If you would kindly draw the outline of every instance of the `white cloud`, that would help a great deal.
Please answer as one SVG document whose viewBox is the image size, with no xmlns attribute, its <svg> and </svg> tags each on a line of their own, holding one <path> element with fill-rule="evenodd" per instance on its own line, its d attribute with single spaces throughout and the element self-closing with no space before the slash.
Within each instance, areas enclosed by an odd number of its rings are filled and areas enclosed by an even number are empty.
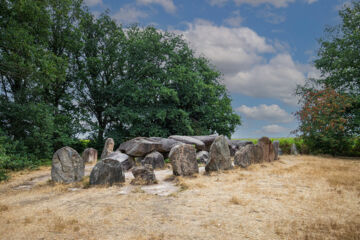
<svg viewBox="0 0 360 240">
<path fill-rule="evenodd" d="M 289 3 L 295 2 L 295 0 L 234 0 L 234 2 L 238 5 L 245 4 L 249 4 L 255 6 L 257 6 L 263 4 L 270 4 L 278 8 L 283 7 L 287 7 Z"/>
<path fill-rule="evenodd" d="M 211 60 L 214 65 L 224 74 L 224 83 L 231 92 L 238 93 L 253 97 L 272 98 L 279 99 L 287 104 L 296 105 L 298 100 L 293 94 L 297 84 L 302 84 L 305 79 L 305 75 L 289 54 L 278 49 L 274 46 L 270 44 L 266 38 L 260 36 L 251 29 L 246 27 L 230 28 L 222 26 L 216 26 L 208 22 L 199 20 L 189 26 L 187 30 L 181 32 L 190 43 L 191 47 Z M 263 55 L 271 53 L 275 55 L 272 58 L 268 59 Z"/>
<path fill-rule="evenodd" d="M 230 17 L 224 20 L 224 24 L 225 23 L 230 26 L 235 27 L 240 27 L 243 20 L 244 19 L 240 16 L 240 12 L 239 11 L 235 11 L 233 15 L 233 16 Z"/>
<path fill-rule="evenodd" d="M 275 49 L 267 43 L 265 38 L 261 37 L 255 32 L 249 28 L 244 27 L 240 28 L 230 28 L 222 26 L 217 26 L 205 21 L 197 20 L 194 24 L 190 24 L 186 31 L 181 32 L 184 36 L 189 41 L 192 48 L 203 54 L 207 57 L 226 75 L 225 78 L 229 75 L 236 74 L 239 70 L 248 68 L 263 61 L 263 59 L 258 53 L 268 53 L 275 52 Z"/>
<path fill-rule="evenodd" d="M 257 131 L 259 134 L 260 132 L 266 135 L 267 134 L 278 134 L 282 133 L 289 132 L 289 128 L 288 130 L 287 128 L 274 124 L 270 125 L 267 125 L 262 127 L 260 131 Z"/>
<path fill-rule="evenodd" d="M 101 0 L 84 0 L 84 3 L 89 6 L 91 6 L 102 5 L 103 3 L 103 1 Z"/>
<path fill-rule="evenodd" d="M 208 0 L 208 2 L 209 2 L 211 6 L 217 6 L 221 7 L 222 6 L 226 3 L 227 3 L 228 0 Z"/>
<path fill-rule="evenodd" d="M 309 4 L 311 4 L 317 2 L 319 0 L 304 0 Z"/>
<path fill-rule="evenodd" d="M 171 13 L 175 13 L 176 11 L 176 7 L 172 0 L 136 0 L 137 3 L 143 5 L 157 4 L 162 6 L 166 12 Z"/>
<path fill-rule="evenodd" d="M 129 5 L 125 5 L 125 6 L 119 9 L 119 11 L 115 13 L 112 17 L 120 23 L 125 24 L 133 23 L 137 23 L 139 20 L 139 19 L 147 17 L 148 15 L 147 13 L 142 11 L 138 9 L 133 6 Z"/>
<path fill-rule="evenodd" d="M 265 120 L 270 122 L 287 123 L 293 121 L 293 117 L 283 109 L 281 108 L 277 105 L 276 104 L 270 105 L 260 104 L 262 105 L 251 107 L 249 107 L 245 105 L 239 106 L 236 110 L 248 118 L 258 120 Z"/>
</svg>

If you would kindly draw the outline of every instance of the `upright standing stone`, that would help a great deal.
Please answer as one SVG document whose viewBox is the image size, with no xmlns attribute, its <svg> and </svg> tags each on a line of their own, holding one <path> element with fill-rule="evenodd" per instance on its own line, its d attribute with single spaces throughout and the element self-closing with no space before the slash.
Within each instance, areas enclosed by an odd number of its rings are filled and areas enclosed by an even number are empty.
<svg viewBox="0 0 360 240">
<path fill-rule="evenodd" d="M 259 139 L 257 145 L 261 147 L 263 151 L 263 162 L 270 162 L 274 161 L 275 157 L 274 147 L 273 146 L 271 140 L 267 137 L 263 137 Z"/>
<path fill-rule="evenodd" d="M 114 140 L 112 138 L 108 138 L 105 143 L 104 146 L 104 148 L 101 155 L 101 159 L 102 159 L 109 155 L 109 154 L 113 152 L 114 146 Z"/>
<path fill-rule="evenodd" d="M 87 148 L 87 150 L 86 148 L 82 154 L 82 157 L 85 163 L 87 162 L 92 163 L 96 163 L 97 161 L 98 153 L 96 149 L 92 148 Z"/>
<path fill-rule="evenodd" d="M 212 171 L 225 170 L 230 169 L 232 168 L 232 164 L 230 154 L 229 146 L 227 141 L 225 137 L 221 135 L 217 137 L 216 138 L 210 148 L 209 156 L 209 160 L 206 165 L 205 169 L 207 172 Z"/>
<path fill-rule="evenodd" d="M 179 144 L 181 145 L 177 145 L 171 149 L 169 156 L 171 163 L 173 171 L 173 174 L 177 176 L 189 176 L 199 172 L 198 164 L 196 158 L 196 152 L 195 148 L 191 145 L 187 144 Z"/>
<path fill-rule="evenodd" d="M 279 158 L 279 144 L 280 144 L 278 140 L 277 140 L 273 142 L 274 152 L 275 152 L 275 156 L 274 160 L 278 160 Z"/>
<path fill-rule="evenodd" d="M 51 175 L 52 181 L 56 182 L 69 183 L 79 181 L 81 181 L 84 175 L 85 164 L 83 160 L 77 152 L 77 151 L 69 147 L 63 147 L 55 152 L 53 156 L 52 162 Z"/>
<path fill-rule="evenodd" d="M 297 147 L 296 146 L 294 142 L 291 147 L 291 155 L 298 155 Z"/>
<path fill-rule="evenodd" d="M 261 147 L 260 146 L 251 144 L 252 145 L 247 145 L 236 152 L 234 159 L 234 164 L 242 167 L 245 168 L 249 166 L 254 163 L 258 163 L 262 161 L 262 156 L 263 152 Z"/>
</svg>

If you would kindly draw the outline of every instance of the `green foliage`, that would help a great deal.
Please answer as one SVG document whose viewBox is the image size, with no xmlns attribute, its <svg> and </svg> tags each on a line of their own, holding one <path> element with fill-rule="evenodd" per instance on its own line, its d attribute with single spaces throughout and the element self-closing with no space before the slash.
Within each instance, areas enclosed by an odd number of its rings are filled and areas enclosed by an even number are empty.
<svg viewBox="0 0 360 240">
<path fill-rule="evenodd" d="M 322 75 L 320 79 L 309 79 L 305 85 L 298 87 L 297 92 L 301 99 L 301 110 L 295 113 L 300 123 L 299 127 L 297 131 L 304 140 L 305 144 L 312 153 L 329 153 L 335 155 L 353 155 L 353 139 L 357 139 L 360 133 L 360 84 L 359 80 L 360 74 L 360 33 L 359 29 L 360 23 L 360 2 L 354 0 L 351 5 L 339 11 L 342 22 L 339 26 L 329 27 L 325 30 L 326 37 L 319 40 L 320 48 L 318 52 L 318 59 L 314 61 L 316 69 L 319 69 Z"/>
<path fill-rule="evenodd" d="M 44 159 L 48 162 L 54 151 L 64 146 L 70 146 L 81 152 L 87 147 L 102 148 L 104 137 L 112 137 L 118 142 L 138 136 L 160 136 L 164 137 L 174 134 L 195 135 L 217 133 L 230 136 L 240 122 L 240 117 L 232 110 L 230 97 L 221 82 L 221 75 L 205 58 L 196 56 L 182 37 L 172 33 L 160 31 L 152 27 L 141 28 L 136 26 L 124 29 L 111 18 L 108 12 L 96 17 L 82 4 L 82 0 L 0 0 L 0 127 L 2 134 L 9 142 L 2 151 L 0 169 L 14 170 L 36 166 Z M 91 142 L 82 142 L 77 139 L 83 134 L 88 134 Z M 6 175 L 2 170 L 1 179 Z"/>
</svg>

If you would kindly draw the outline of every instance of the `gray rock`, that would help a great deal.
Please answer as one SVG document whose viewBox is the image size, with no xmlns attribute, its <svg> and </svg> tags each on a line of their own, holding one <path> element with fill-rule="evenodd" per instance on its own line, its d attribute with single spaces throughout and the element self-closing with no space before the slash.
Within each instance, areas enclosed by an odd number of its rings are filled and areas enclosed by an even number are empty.
<svg viewBox="0 0 360 240">
<path fill-rule="evenodd" d="M 208 151 L 210 150 L 211 145 L 218 135 L 219 134 L 215 134 L 211 135 L 197 136 L 193 136 L 191 137 L 201 141 L 205 144 L 205 150 Z"/>
<path fill-rule="evenodd" d="M 123 167 L 123 170 L 126 171 L 130 169 L 134 166 L 134 160 L 132 157 L 117 151 L 109 154 L 108 156 L 101 160 L 115 160 L 119 162 L 120 162 Z"/>
<path fill-rule="evenodd" d="M 106 184 L 111 186 L 113 184 L 125 182 L 125 176 L 123 168 L 123 163 L 116 159 L 107 158 L 109 159 L 104 159 L 96 164 L 92 170 L 90 176 L 90 185 L 104 185 Z"/>
<path fill-rule="evenodd" d="M 146 164 L 143 166 L 135 167 L 132 169 L 132 173 L 134 177 L 134 178 L 131 182 L 131 184 L 136 185 L 147 185 L 156 184 L 157 182 L 152 166 L 150 164 Z"/>
<path fill-rule="evenodd" d="M 84 175 L 85 164 L 83 160 L 78 153 L 78 152 L 70 147 L 63 147 L 55 152 L 52 159 L 51 177 L 52 181 L 56 182 L 69 183 L 74 182 L 81 181 Z"/>
<path fill-rule="evenodd" d="M 275 156 L 274 160 L 278 160 L 279 158 L 279 148 L 280 150 L 279 145 L 280 144 L 278 140 L 277 140 L 273 142 L 274 152 L 275 152 Z"/>
<path fill-rule="evenodd" d="M 187 144 L 194 145 L 195 145 L 197 149 L 202 150 L 206 149 L 205 148 L 205 144 L 201 141 L 192 137 L 188 136 L 185 136 L 173 135 L 168 138 L 171 139 Z"/>
<path fill-rule="evenodd" d="M 82 157 L 85 163 L 87 162 L 91 163 L 95 163 L 97 162 L 98 154 L 97 150 L 93 148 L 86 148 L 82 154 Z"/>
<path fill-rule="evenodd" d="M 294 142 L 291 147 L 291 155 L 298 155 L 297 147 L 296 146 Z"/>
<path fill-rule="evenodd" d="M 247 145 L 236 152 L 234 159 L 234 164 L 240 166 L 244 168 L 246 168 L 252 164 L 254 163 L 258 163 L 262 161 L 262 156 L 263 152 L 261 147 L 260 146 L 251 144 L 252 145 Z"/>
<path fill-rule="evenodd" d="M 206 151 L 201 151 L 197 153 L 196 156 L 197 162 L 200 163 L 206 164 L 209 158 L 209 153 Z"/>
<path fill-rule="evenodd" d="M 233 156 L 234 156 L 236 152 L 247 145 L 252 144 L 254 144 L 250 141 L 236 140 L 227 140 L 227 141 L 229 145 L 230 155 Z"/>
<path fill-rule="evenodd" d="M 160 146 L 155 149 L 157 151 L 162 153 L 166 153 L 170 152 L 173 147 L 179 144 L 181 144 L 181 142 L 172 139 L 157 137 L 150 137 L 149 139 L 156 141 L 161 144 Z"/>
<path fill-rule="evenodd" d="M 215 140 L 211 146 L 209 156 L 209 160 L 207 163 L 205 168 L 206 172 L 231 169 L 232 168 L 232 164 L 230 156 L 230 152 L 228 143 L 225 137 L 221 135 L 215 139 Z"/>
<path fill-rule="evenodd" d="M 108 138 L 105 143 L 104 146 L 104 147 L 103 151 L 101 155 L 101 159 L 105 158 L 108 154 L 112 153 L 114 148 L 114 140 L 112 138 Z"/>
<path fill-rule="evenodd" d="M 187 144 L 180 144 L 182 145 L 177 145 L 171 149 L 169 156 L 171 163 L 173 171 L 173 174 L 177 176 L 189 176 L 199 172 L 198 164 L 196 160 L 196 152 L 195 148 L 191 145 Z"/>
<path fill-rule="evenodd" d="M 138 157 L 142 157 L 151 152 L 162 147 L 162 144 L 158 141 L 150 138 L 138 137 L 137 137 L 121 144 L 118 149 L 117 151 L 125 152 L 127 154 L 131 156 Z"/>
<path fill-rule="evenodd" d="M 263 151 L 263 162 L 270 162 L 274 161 L 275 157 L 275 153 L 274 148 L 271 141 L 268 137 L 263 137 L 259 139 L 257 145 L 261 147 Z"/>
<path fill-rule="evenodd" d="M 163 155 L 160 153 L 156 151 L 153 151 L 145 156 L 145 157 L 141 162 L 142 165 L 149 164 L 155 169 L 160 168 L 164 168 L 165 164 Z"/>
</svg>

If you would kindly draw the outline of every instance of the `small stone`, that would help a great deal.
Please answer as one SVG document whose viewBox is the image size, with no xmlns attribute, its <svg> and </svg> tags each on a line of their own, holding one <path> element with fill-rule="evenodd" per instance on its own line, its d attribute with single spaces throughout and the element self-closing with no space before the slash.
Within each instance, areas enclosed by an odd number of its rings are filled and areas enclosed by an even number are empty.
<svg viewBox="0 0 360 240">
<path fill-rule="evenodd" d="M 134 178 L 131 182 L 131 184 L 136 185 L 147 185 L 156 184 L 157 182 L 152 165 L 148 164 L 146 164 L 143 166 L 134 167 L 132 170 L 132 173 L 134 177 Z"/>
<path fill-rule="evenodd" d="M 209 158 L 209 153 L 206 151 L 201 151 L 197 153 L 196 156 L 197 162 L 200 163 L 206 164 Z"/>
<path fill-rule="evenodd" d="M 165 166 L 164 158 L 162 154 L 156 151 L 154 151 L 145 156 L 145 157 L 141 162 L 142 165 L 149 164 L 155 169 L 160 168 L 164 168 Z"/>
<path fill-rule="evenodd" d="M 85 163 L 96 163 L 97 161 L 98 153 L 96 149 L 92 148 L 87 148 L 87 150 L 86 148 L 82 154 L 82 157 Z"/>
</svg>

